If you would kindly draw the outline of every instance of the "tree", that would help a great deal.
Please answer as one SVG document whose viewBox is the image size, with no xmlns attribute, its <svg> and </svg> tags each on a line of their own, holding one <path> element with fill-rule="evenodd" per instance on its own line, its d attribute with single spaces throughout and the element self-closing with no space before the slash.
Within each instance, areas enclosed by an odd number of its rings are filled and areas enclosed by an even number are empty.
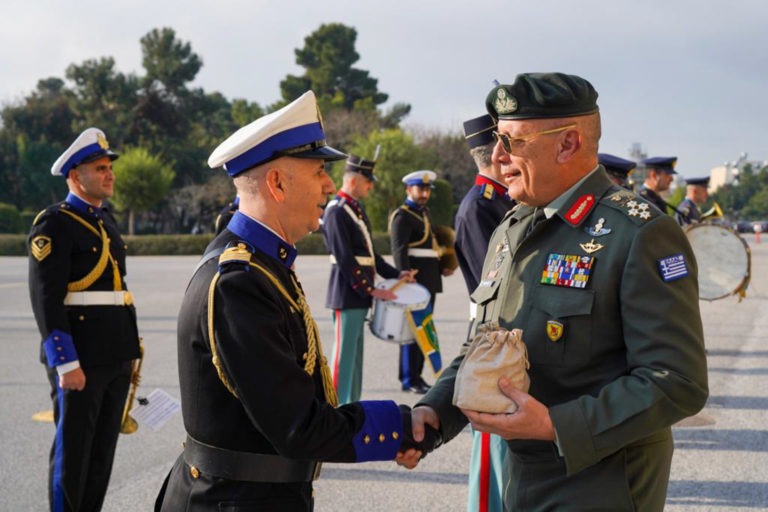
<svg viewBox="0 0 768 512">
<path fill-rule="evenodd" d="M 446 226 L 453 227 L 456 208 L 454 206 L 454 202 L 452 196 L 452 188 L 450 183 L 443 179 L 436 179 L 430 198 L 427 204 L 430 210 L 431 216 L 433 221 L 436 226 Z"/>
<path fill-rule="evenodd" d="M 361 58 L 354 48 L 357 35 L 356 29 L 339 23 L 333 23 L 322 25 L 305 39 L 303 48 L 295 50 L 296 62 L 306 70 L 303 76 L 288 75 L 280 84 L 284 103 L 292 101 L 311 88 L 319 98 L 334 99 L 344 108 L 348 110 L 353 108 L 356 101 L 370 98 L 374 106 L 387 102 L 388 95 L 377 90 L 378 80 L 369 76 L 369 72 L 351 66 Z"/>
<path fill-rule="evenodd" d="M 129 212 L 129 234 L 134 235 L 134 213 L 151 209 L 167 194 L 174 177 L 174 171 L 158 157 L 151 154 L 144 148 L 132 148 L 126 150 L 123 154 L 114 164 L 115 181 L 113 202 L 118 209 Z"/>
<path fill-rule="evenodd" d="M 166 27 L 160 29 L 154 29 L 141 38 L 140 42 L 142 49 L 142 63 L 146 73 L 143 80 L 145 85 L 157 81 L 164 89 L 175 95 L 184 95 L 186 91 L 186 84 L 193 81 L 202 66 L 202 61 L 199 56 L 192 51 L 190 43 L 178 40 L 173 29 Z"/>
<path fill-rule="evenodd" d="M 436 159 L 435 167 L 440 170 L 440 177 L 451 184 L 454 203 L 459 204 L 468 190 L 472 187 L 477 172 L 477 168 L 470 154 L 465 138 L 460 133 L 445 133 L 435 130 L 427 130 L 417 135 L 417 139 L 423 147 L 434 154 Z"/>
<path fill-rule="evenodd" d="M 373 190 L 365 201 L 365 206 L 374 230 L 388 230 L 388 215 L 405 200 L 405 186 L 401 180 L 404 175 L 416 170 L 432 168 L 435 161 L 434 155 L 415 143 L 412 136 L 399 129 L 391 129 L 372 132 L 366 137 L 358 137 L 351 146 L 350 152 L 365 158 L 373 158 L 377 145 L 381 144 L 381 152 L 375 168 L 375 174 L 378 180 Z M 340 178 L 343 166 L 338 164 L 334 169 L 336 182 L 340 183 Z"/>
</svg>

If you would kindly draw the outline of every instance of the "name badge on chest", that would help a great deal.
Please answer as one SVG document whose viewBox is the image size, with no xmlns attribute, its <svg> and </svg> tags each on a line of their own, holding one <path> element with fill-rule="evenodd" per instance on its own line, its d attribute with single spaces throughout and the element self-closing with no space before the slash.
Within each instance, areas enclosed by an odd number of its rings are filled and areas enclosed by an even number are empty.
<svg viewBox="0 0 768 512">
<path fill-rule="evenodd" d="M 590 256 L 568 255 L 550 253 L 548 256 L 546 266 L 542 273 L 541 283 L 544 284 L 577 288 L 585 288 L 589 279 L 593 265 L 595 261 L 595 257 Z"/>
</svg>

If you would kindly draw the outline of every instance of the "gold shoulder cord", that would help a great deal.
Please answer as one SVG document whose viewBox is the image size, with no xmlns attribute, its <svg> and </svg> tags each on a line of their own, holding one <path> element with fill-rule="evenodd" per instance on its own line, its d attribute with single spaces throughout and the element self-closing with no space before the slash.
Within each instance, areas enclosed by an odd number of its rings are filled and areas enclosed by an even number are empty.
<svg viewBox="0 0 768 512">
<path fill-rule="evenodd" d="M 303 293 L 297 282 L 292 278 L 293 284 L 298 295 L 298 302 L 291 298 L 286 289 L 273 274 L 263 267 L 248 260 L 248 265 L 261 271 L 280 292 L 293 308 L 302 313 L 307 336 L 308 349 L 304 356 L 305 362 L 304 371 L 312 377 L 318 356 L 325 397 L 328 403 L 333 407 L 338 407 L 338 399 L 326 358 L 324 357 L 320 340 L 318 327 L 311 315 L 309 308 Z M 219 378 L 227 389 L 237 398 L 239 397 L 225 375 L 216 351 L 214 332 L 214 316 L 213 311 L 215 286 L 221 274 L 217 273 L 210 283 L 208 301 L 208 331 L 213 363 L 216 368 Z M 228 251 L 235 251 L 239 249 L 229 249 L 220 257 L 225 259 Z"/>
<path fill-rule="evenodd" d="M 65 209 L 61 209 L 60 211 L 70 216 L 101 239 L 102 245 L 101 255 L 95 267 L 84 277 L 76 281 L 68 283 L 67 288 L 68 291 L 83 291 L 90 287 L 103 273 L 106 267 L 107 261 L 111 263 L 113 271 L 113 285 L 114 291 L 122 291 L 122 285 L 118 265 L 109 250 L 109 240 L 106 232 L 103 226 L 103 222 L 99 219 L 99 231 L 77 215 Z"/>
</svg>

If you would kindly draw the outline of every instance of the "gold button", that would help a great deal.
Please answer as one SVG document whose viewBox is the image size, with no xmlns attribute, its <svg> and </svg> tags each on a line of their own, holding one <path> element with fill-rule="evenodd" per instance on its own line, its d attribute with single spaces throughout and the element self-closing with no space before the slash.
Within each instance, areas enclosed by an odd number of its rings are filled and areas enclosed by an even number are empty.
<svg viewBox="0 0 768 512">
<path fill-rule="evenodd" d="M 78 319 L 81 321 L 84 321 L 85 318 L 84 315 L 79 315 Z"/>
<path fill-rule="evenodd" d="M 364 284 L 368 282 L 367 281 L 366 279 L 362 279 L 362 283 Z"/>
<path fill-rule="evenodd" d="M 64 356 L 60 356 L 60 360 L 62 360 L 62 361 L 66 359 Z"/>
<path fill-rule="evenodd" d="M 363 440 L 365 444 L 368 444 L 370 441 L 370 436 L 366 435 Z"/>
<path fill-rule="evenodd" d="M 380 442 L 384 442 L 386 439 L 386 437 L 382 432 L 379 437 L 379 440 Z"/>
<path fill-rule="evenodd" d="M 198 469 L 194 466 L 190 466 L 190 473 L 193 479 L 198 479 L 200 474 Z"/>
<path fill-rule="evenodd" d="M 94 211 L 92 207 L 89 207 L 88 210 L 91 214 L 93 211 Z"/>
<path fill-rule="evenodd" d="M 59 337 L 58 336 L 54 336 L 54 341 L 59 341 Z"/>
<path fill-rule="evenodd" d="M 108 239 L 108 242 L 111 242 L 111 238 L 108 237 L 107 241 Z"/>
<path fill-rule="evenodd" d="M 60 345 L 58 348 L 57 346 L 57 351 L 62 351 L 63 349 Z"/>
<path fill-rule="evenodd" d="M 93 253 L 97 252 L 97 249 L 94 245 L 92 248 L 92 252 L 95 252 Z"/>
<path fill-rule="evenodd" d="M 395 440 L 396 440 L 400 437 L 399 436 L 398 432 L 393 432 L 392 434 L 392 438 Z"/>
<path fill-rule="evenodd" d="M 125 243 L 123 247 L 126 251 L 128 249 L 128 245 L 126 244 Z"/>
</svg>

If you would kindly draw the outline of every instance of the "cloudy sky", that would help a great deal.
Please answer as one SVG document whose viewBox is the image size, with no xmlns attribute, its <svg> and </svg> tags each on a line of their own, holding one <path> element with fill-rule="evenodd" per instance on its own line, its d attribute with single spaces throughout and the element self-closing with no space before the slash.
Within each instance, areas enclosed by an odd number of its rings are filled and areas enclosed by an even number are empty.
<svg viewBox="0 0 768 512">
<path fill-rule="evenodd" d="M 408 125 L 459 130 L 461 121 L 484 113 L 483 102 L 494 78 L 509 84 L 518 72 L 557 71 L 578 74 L 590 80 L 598 91 L 603 120 L 602 151 L 626 157 L 633 142 L 639 142 L 651 156 L 679 156 L 678 171 L 687 176 L 707 174 L 709 169 L 748 151 L 750 159 L 768 160 L 768 2 L 759 0 L 663 1 L 516 1 L 390 0 L 386 2 L 218 0 L 104 2 L 47 0 L 4 0 L 0 22 L 0 102 L 14 102 L 33 89 L 39 77 L 62 76 L 69 63 L 113 55 L 120 71 L 141 73 L 140 37 L 153 28 L 167 26 L 174 28 L 180 38 L 189 42 L 205 63 L 195 83 L 209 91 L 218 90 L 230 98 L 241 97 L 267 105 L 279 98 L 279 81 L 288 73 L 300 74 L 293 52 L 320 23 L 341 22 L 358 30 L 357 51 L 362 56 L 356 66 L 370 71 L 393 102 L 407 102 L 413 106 Z"/>
</svg>

